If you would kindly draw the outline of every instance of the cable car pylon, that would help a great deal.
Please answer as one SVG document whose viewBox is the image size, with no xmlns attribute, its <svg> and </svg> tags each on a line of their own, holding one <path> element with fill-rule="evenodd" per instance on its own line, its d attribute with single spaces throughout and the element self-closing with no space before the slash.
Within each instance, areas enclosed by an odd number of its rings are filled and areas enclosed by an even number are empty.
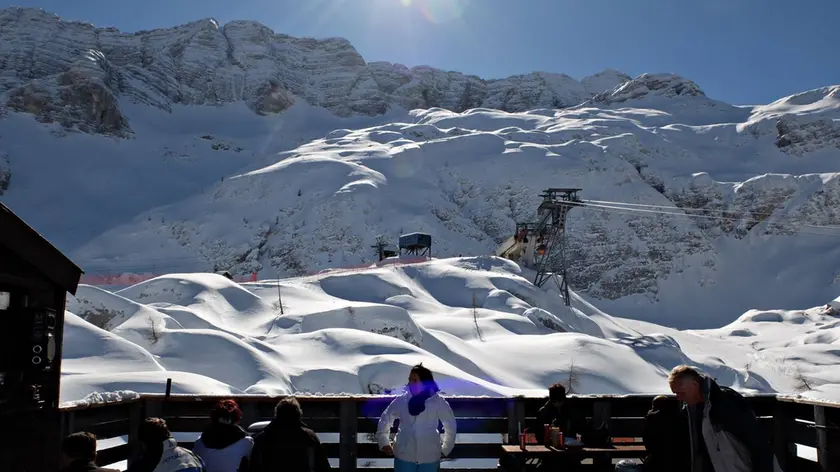
<svg viewBox="0 0 840 472">
<path fill-rule="evenodd" d="M 537 210 L 537 222 L 528 222 L 516 223 L 516 233 L 496 251 L 496 255 L 513 260 L 526 267 L 536 271 L 533 284 L 541 288 L 549 279 L 555 278 L 566 305 L 570 306 L 570 297 L 567 273 L 566 242 L 565 228 L 568 211 L 585 203 L 576 194 L 583 189 L 575 188 L 548 188 L 539 196 L 543 199 Z"/>
</svg>

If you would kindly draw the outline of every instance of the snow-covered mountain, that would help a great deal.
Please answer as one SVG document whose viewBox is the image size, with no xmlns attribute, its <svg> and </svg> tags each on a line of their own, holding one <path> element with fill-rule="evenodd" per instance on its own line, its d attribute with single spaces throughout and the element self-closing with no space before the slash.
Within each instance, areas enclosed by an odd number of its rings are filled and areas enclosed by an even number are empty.
<svg viewBox="0 0 840 472">
<path fill-rule="evenodd" d="M 367 63 L 346 39 L 334 38 L 319 40 L 278 34 L 256 21 L 235 21 L 222 26 L 210 18 L 175 27 L 127 34 L 112 28 L 98 28 L 86 23 L 65 21 L 41 9 L 9 8 L 0 11 L 0 69 L 0 93 L 7 93 L 7 106 L 13 110 L 35 114 L 41 122 L 57 122 L 70 128 L 125 137 L 132 133 L 131 125 L 118 105 L 119 98 L 171 111 L 173 105 L 215 105 L 245 101 L 255 113 L 280 113 L 301 100 L 344 117 L 354 114 L 378 115 L 397 105 L 405 109 L 439 107 L 460 111 L 480 106 L 512 111 L 523 111 L 537 107 L 561 107 L 574 105 L 631 77 L 609 69 L 579 82 L 563 74 L 536 73 L 489 81 L 472 76 L 425 67 L 408 68 L 397 63 Z"/>
<path fill-rule="evenodd" d="M 571 211 L 568 228 L 571 287 L 607 312 L 682 327 L 718 327 L 751 308 L 797 308 L 816 305 L 838 293 L 840 205 L 840 85 L 813 90 L 759 106 L 734 106 L 708 98 L 696 83 L 673 74 L 644 74 L 633 79 L 612 70 L 578 81 L 565 76 L 539 73 L 499 80 L 484 80 L 456 73 L 365 62 L 347 41 L 300 39 L 276 34 L 255 22 L 233 22 L 221 27 L 210 19 L 170 29 L 130 34 L 62 20 L 41 11 L 15 8 L 0 11 L 0 98 L 5 104 L 0 122 L 0 193 L 5 202 L 91 272 L 155 272 L 229 270 L 272 277 L 373 261 L 370 245 L 380 233 L 394 241 L 401 232 L 426 231 L 433 235 L 434 254 L 444 256 L 489 254 L 513 232 L 515 222 L 532 219 L 540 192 L 547 187 L 579 187 L 590 206 Z"/>
<path fill-rule="evenodd" d="M 61 393 L 63 402 L 77 401 L 92 393 L 126 390 L 159 394 L 168 378 L 173 378 L 173 393 L 209 394 L 252 393 L 326 393 L 377 394 L 401 389 L 409 366 L 422 362 L 432 369 L 446 394 L 542 396 L 548 384 L 562 380 L 576 393 L 667 393 L 667 370 L 681 363 L 695 364 L 716 377 L 721 384 L 747 391 L 795 393 L 822 398 L 837 398 L 840 373 L 836 343 L 840 336 L 840 300 L 807 310 L 748 311 L 732 323 L 715 330 L 683 331 L 607 315 L 574 294 L 572 308 L 564 306 L 556 287 L 536 288 L 528 280 L 533 274 L 504 259 L 486 256 L 445 259 L 410 265 L 391 265 L 277 281 L 267 280 L 239 285 L 215 274 L 171 274 L 114 292 L 83 285 L 68 306 Z M 282 294 L 282 314 L 277 294 Z"/>
</svg>

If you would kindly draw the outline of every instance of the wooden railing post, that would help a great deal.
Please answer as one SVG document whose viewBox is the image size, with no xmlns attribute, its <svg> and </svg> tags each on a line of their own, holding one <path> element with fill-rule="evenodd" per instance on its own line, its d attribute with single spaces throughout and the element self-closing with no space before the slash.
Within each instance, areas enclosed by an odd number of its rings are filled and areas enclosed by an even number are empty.
<svg viewBox="0 0 840 472">
<path fill-rule="evenodd" d="M 605 427 L 608 432 L 611 424 L 611 400 L 600 400 L 593 403 L 592 420 L 591 426 L 594 428 Z M 596 454 L 593 458 L 593 464 L 597 470 L 606 470 L 612 465 L 612 457 L 608 454 Z"/>
<path fill-rule="evenodd" d="M 242 415 L 241 424 L 247 426 L 252 424 L 256 422 L 260 419 L 257 406 L 255 402 L 248 402 L 239 405 L 241 409 Z"/>
<path fill-rule="evenodd" d="M 793 470 L 793 461 L 796 456 L 796 446 L 791 440 L 790 429 L 793 425 L 794 419 L 789 410 L 789 405 L 783 401 L 777 399 L 774 410 L 773 421 L 773 444 L 776 458 L 782 470 L 787 472 Z"/>
<path fill-rule="evenodd" d="M 74 429 L 75 411 L 69 411 L 63 412 L 59 410 L 58 414 L 60 421 L 60 426 L 61 430 L 59 431 L 60 437 L 57 446 L 61 446 L 65 438 L 70 434 L 74 432 L 73 427 Z M 60 450 L 55 451 L 57 458 L 60 454 Z M 2 460 L 0 460 L 0 464 L 3 464 Z"/>
<path fill-rule="evenodd" d="M 144 412 L 143 414 L 144 418 L 157 417 L 161 417 L 163 414 L 163 406 L 162 401 L 156 398 L 144 398 Z"/>
<path fill-rule="evenodd" d="M 518 444 L 520 428 L 523 430 L 527 427 L 525 426 L 526 418 L 524 397 L 520 396 L 512 397 L 507 402 L 508 425 L 507 444 Z"/>
<path fill-rule="evenodd" d="M 592 422 L 592 426 L 596 428 L 602 426 L 602 425 L 609 429 L 611 422 L 611 402 L 608 400 L 601 400 L 593 402 Z"/>
<path fill-rule="evenodd" d="M 817 456 L 821 472 L 836 472 L 840 467 L 840 452 L 836 443 L 832 449 L 831 444 L 832 436 L 836 437 L 838 432 L 829 428 L 836 427 L 828 422 L 826 407 L 822 406 L 814 406 L 814 416 L 817 438 Z"/>
<path fill-rule="evenodd" d="M 357 442 L 358 422 L 357 401 L 351 398 L 341 400 L 340 404 L 339 421 L 340 434 L 339 447 L 339 468 L 340 472 L 355 472 L 357 468 L 357 463 L 358 447 Z"/>
<path fill-rule="evenodd" d="M 64 412 L 63 416 L 65 417 L 64 424 L 64 430 L 62 438 L 70 434 L 75 432 L 75 411 Z"/>
<path fill-rule="evenodd" d="M 145 399 L 139 398 L 135 403 L 131 405 L 129 412 L 129 425 L 128 438 L 127 438 L 129 454 L 127 459 L 129 467 L 140 454 L 139 429 L 144 419 L 144 407 Z"/>
</svg>

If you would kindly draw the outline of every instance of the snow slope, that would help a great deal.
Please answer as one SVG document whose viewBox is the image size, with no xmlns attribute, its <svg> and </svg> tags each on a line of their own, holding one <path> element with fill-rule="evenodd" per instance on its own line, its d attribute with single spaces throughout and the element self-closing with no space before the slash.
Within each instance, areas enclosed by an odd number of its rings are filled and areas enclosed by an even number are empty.
<svg viewBox="0 0 840 472">
<path fill-rule="evenodd" d="M 215 274 L 170 274 L 113 293 L 83 285 L 68 305 L 62 385 L 62 402 L 81 400 L 93 392 L 112 391 L 161 392 L 167 378 L 173 378 L 173 392 L 212 394 L 243 393 L 383 393 L 403 387 L 409 366 L 422 362 L 434 371 L 445 393 L 477 395 L 543 395 L 545 386 L 556 381 L 569 382 L 576 393 L 665 393 L 667 370 L 680 363 L 697 364 L 723 383 L 746 391 L 823 393 L 840 384 L 837 341 L 840 336 L 840 317 L 823 307 L 804 311 L 748 312 L 731 324 L 717 330 L 683 331 L 605 315 L 576 295 L 571 308 L 564 306 L 555 287 L 536 288 L 525 278 L 531 275 L 509 260 L 493 257 L 465 257 L 402 265 L 389 265 L 277 281 L 271 280 L 239 285 Z M 283 315 L 278 306 L 278 284 L 283 303 Z"/>
<path fill-rule="evenodd" d="M 773 122 L 788 120 L 790 136 L 807 123 L 828 123 L 840 116 L 835 87 L 811 92 L 808 97 L 756 108 L 735 107 L 706 98 L 694 83 L 673 75 L 645 75 L 575 108 L 512 113 L 479 108 L 459 114 L 436 108 L 389 116 L 387 123 L 364 126 L 365 117 L 280 153 L 256 153 L 224 178 L 212 177 L 213 158 L 180 169 L 205 186 L 199 189 L 164 183 L 151 199 L 132 198 L 124 204 L 107 200 L 107 205 L 124 206 L 123 221 L 96 215 L 101 231 L 67 221 L 80 217 L 76 212 L 43 223 L 58 235 L 58 221 L 86 235 L 71 254 L 91 272 L 166 272 L 223 269 L 269 277 L 304 274 L 324 268 L 370 262 L 375 258 L 369 246 L 380 233 L 393 241 L 403 232 L 426 231 L 433 235 L 434 254 L 445 256 L 489 254 L 512 233 L 516 221 L 532 220 L 542 189 L 560 186 L 582 187 L 581 197 L 594 203 L 570 213 L 568 231 L 571 286 L 603 310 L 681 328 L 720 327 L 747 310 L 812 306 L 835 296 L 838 288 L 840 181 L 837 175 L 840 140 L 825 139 L 780 147 Z M 21 191 L 8 197 L 27 211 L 31 192 Z M 227 151 L 215 170 L 217 176 L 232 168 Z M 227 121 L 202 114 L 208 130 Z M 98 189 L 86 189 L 88 199 L 107 198 Z M 294 108 L 277 123 L 295 122 Z M 335 117 L 320 129 L 342 125 Z M 166 163 L 145 164 L 150 172 Z M 154 142 L 151 133 L 140 142 Z"/>
</svg>

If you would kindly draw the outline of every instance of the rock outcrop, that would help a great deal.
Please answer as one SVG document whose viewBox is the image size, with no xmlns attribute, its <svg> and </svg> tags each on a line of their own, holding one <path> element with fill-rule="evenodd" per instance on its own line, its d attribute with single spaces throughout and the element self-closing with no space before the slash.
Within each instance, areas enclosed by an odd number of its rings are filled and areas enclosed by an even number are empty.
<svg viewBox="0 0 840 472">
<path fill-rule="evenodd" d="M 0 151 L 0 196 L 4 195 L 7 190 L 9 189 L 11 180 L 11 166 L 9 158 L 7 153 Z"/>
<path fill-rule="evenodd" d="M 72 64 L 63 72 L 32 81 L 8 91 L 6 107 L 15 111 L 33 114 L 39 122 L 46 123 L 58 122 L 66 129 L 75 129 L 79 131 L 127 138 L 131 133 L 129 126 L 119 107 L 115 93 L 119 88 L 120 76 L 99 51 L 90 50 L 83 54 L 82 58 Z"/>
<path fill-rule="evenodd" d="M 770 104 L 756 107 L 750 120 L 744 125 L 744 129 L 758 138 L 769 135 L 774 135 L 776 147 L 786 154 L 801 156 L 815 151 L 840 149 L 840 121 L 836 118 L 840 109 L 840 86 L 835 85 L 811 90 L 780 99 Z"/>
<path fill-rule="evenodd" d="M 679 96 L 698 97 L 705 97 L 704 93 L 696 83 L 674 74 L 653 74 L 645 73 L 634 79 L 626 81 L 613 89 L 608 89 L 598 94 L 593 98 L 593 102 L 610 105 L 653 96 L 668 98 Z"/>
</svg>

